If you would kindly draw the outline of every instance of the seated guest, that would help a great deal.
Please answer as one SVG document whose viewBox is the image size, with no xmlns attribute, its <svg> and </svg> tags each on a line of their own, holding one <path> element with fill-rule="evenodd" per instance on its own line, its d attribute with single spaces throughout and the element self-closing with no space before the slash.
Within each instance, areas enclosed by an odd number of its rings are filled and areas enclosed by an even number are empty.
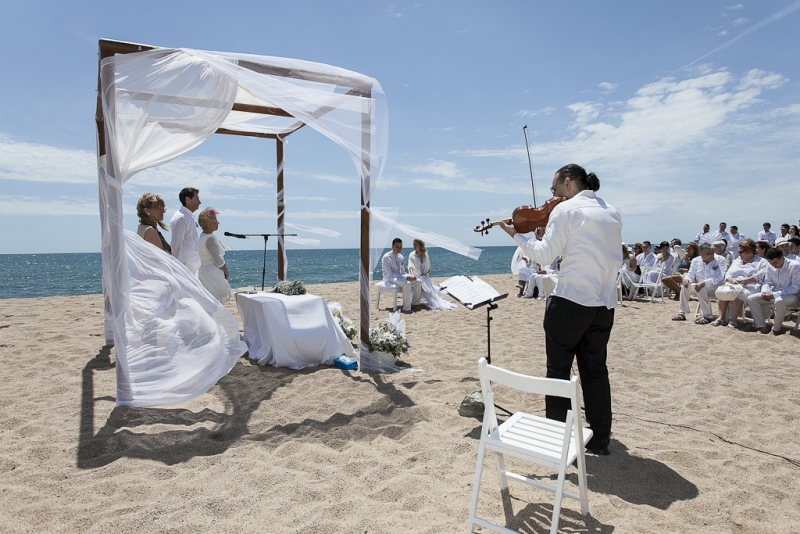
<svg viewBox="0 0 800 534">
<path fill-rule="evenodd" d="M 779 228 L 780 234 L 781 235 L 777 237 L 781 237 L 788 238 L 789 230 L 790 230 L 790 226 L 788 223 L 784 223 L 780 225 L 780 230 Z"/>
<path fill-rule="evenodd" d="M 789 238 L 789 250 L 791 254 L 797 256 L 800 252 L 800 238 L 796 237 Z"/>
<path fill-rule="evenodd" d="M 427 308 L 431 310 L 447 310 L 455 308 L 455 304 L 440 297 L 438 293 L 438 288 L 434 286 L 430 278 L 430 259 L 426 249 L 424 241 L 417 239 L 413 239 L 413 246 L 414 250 L 409 257 L 409 274 L 417 278 L 421 283 L 421 288 L 427 303 Z"/>
<path fill-rule="evenodd" d="M 536 263 L 538 269 L 531 277 L 530 281 L 525 293 L 525 298 L 538 298 L 538 300 L 546 300 L 556 286 L 558 273 L 562 258 L 558 255 L 551 264 L 543 267 Z"/>
<path fill-rule="evenodd" d="M 632 288 L 634 283 L 638 283 L 641 277 L 637 273 L 637 265 L 636 258 L 628 249 L 624 242 L 622 245 L 622 253 L 623 257 L 622 266 L 620 271 L 623 290 L 626 296 L 630 298 Z"/>
<path fill-rule="evenodd" d="M 791 244 L 789 240 L 785 237 L 781 236 L 781 237 L 776 238 L 774 245 L 781 250 L 785 258 L 795 261 L 797 260 L 797 256 L 791 253 Z"/>
<path fill-rule="evenodd" d="M 662 283 L 667 289 L 671 290 L 674 294 L 673 300 L 679 300 L 682 284 L 683 277 L 688 271 L 693 259 L 699 256 L 697 243 L 693 242 L 689 242 L 686 247 L 685 253 L 678 266 L 676 273 L 670 276 L 662 278 Z"/>
<path fill-rule="evenodd" d="M 643 244 L 638 242 L 634 244 L 633 251 L 634 256 L 638 257 L 639 255 L 643 253 Z"/>
<path fill-rule="evenodd" d="M 738 232 L 738 227 L 734 225 L 735 226 L 731 226 L 730 236 L 730 240 L 728 242 L 728 251 L 730 251 L 735 260 L 738 256 L 738 244 L 746 238 Z"/>
<path fill-rule="evenodd" d="M 535 273 L 536 269 L 531 259 L 523 255 L 522 254 L 517 262 L 517 267 L 518 282 L 516 286 L 519 290 L 517 297 L 522 297 L 525 289 L 530 279 L 531 275 Z M 518 250 L 521 254 L 522 250 L 519 246 Z"/>
<path fill-rule="evenodd" d="M 713 235 L 710 231 L 710 225 L 706 223 L 703 227 L 702 231 L 697 234 L 694 240 L 699 245 L 705 244 L 709 244 L 713 242 Z"/>
<path fill-rule="evenodd" d="M 766 253 L 771 247 L 767 241 L 759 240 L 756 244 L 756 251 L 757 255 L 763 259 L 766 259 Z"/>
<path fill-rule="evenodd" d="M 756 243 L 751 239 L 744 239 L 739 243 L 738 248 L 739 257 L 733 262 L 730 268 L 726 273 L 726 282 L 743 288 L 742 293 L 733 301 L 718 300 L 719 312 L 719 317 L 713 324 L 717 326 L 723 325 L 730 306 L 730 319 L 727 324 L 730 328 L 737 328 L 737 319 L 742 311 L 744 304 L 751 295 L 760 291 L 761 284 L 768 262 L 756 255 Z"/>
<path fill-rule="evenodd" d="M 800 230 L 798 230 L 798 226 L 796 225 L 791 225 L 789 231 L 789 235 L 790 239 L 795 238 L 800 238 Z"/>
<path fill-rule="evenodd" d="M 656 248 L 658 255 L 654 264 L 653 267 L 662 269 L 662 280 L 664 275 L 671 275 L 674 262 L 674 258 L 670 252 L 669 244 L 665 241 L 662 241 Z M 648 283 L 655 283 L 658 279 L 659 272 L 651 270 L 643 274 L 644 281 Z M 660 294 L 660 287 L 659 289 L 657 294 Z"/>
<path fill-rule="evenodd" d="M 671 254 L 676 257 L 675 261 L 680 262 L 682 254 L 679 256 L 676 252 L 677 248 L 682 250 L 682 244 L 681 240 L 677 238 L 673 238 L 670 243 Z"/>
<path fill-rule="evenodd" d="M 771 225 L 768 221 L 763 224 L 763 231 L 758 233 L 758 241 L 766 241 L 771 247 L 774 242 L 776 238 L 776 234 L 770 231 Z"/>
<path fill-rule="evenodd" d="M 769 264 L 764 272 L 764 278 L 760 293 L 751 294 L 747 301 L 750 307 L 755 326 L 761 333 L 768 334 L 770 330 L 766 323 L 766 319 L 769 315 L 770 309 L 774 307 L 774 323 L 772 329 L 773 336 L 780 333 L 787 311 L 787 307 L 797 307 L 800 303 L 800 263 L 784 258 L 780 248 L 771 248 L 767 253 L 767 260 Z"/>
<path fill-rule="evenodd" d="M 656 261 L 655 255 L 651 251 L 651 243 L 648 241 L 642 241 L 642 253 L 636 256 L 637 264 L 640 268 L 649 267 L 654 265 Z"/>
<path fill-rule="evenodd" d="M 707 324 L 711 322 L 711 315 L 710 298 L 715 295 L 716 288 L 723 283 L 726 272 L 726 263 L 724 258 L 714 254 L 711 245 L 703 244 L 699 246 L 699 257 L 692 260 L 689 270 L 682 283 L 683 289 L 680 295 L 679 313 L 672 320 L 677 321 L 685 321 L 685 317 L 689 312 L 689 296 L 697 296 L 700 306 L 701 317 L 695 320 L 695 324 Z"/>
<path fill-rule="evenodd" d="M 202 230 L 198 245 L 198 251 L 201 262 L 198 272 L 198 277 L 203 285 L 220 303 L 225 304 L 231 299 L 231 288 L 228 281 L 229 273 L 224 258 L 225 252 L 223 246 L 213 234 L 219 227 L 218 212 L 211 208 L 205 208 L 198 217 L 198 223 Z"/>
<path fill-rule="evenodd" d="M 727 243 L 724 238 L 714 242 L 712 246 L 716 255 L 723 256 L 726 260 L 727 268 L 729 268 L 733 260 L 733 256 L 727 249 Z"/>
<path fill-rule="evenodd" d="M 403 297 L 403 313 L 410 313 L 412 304 L 417 306 L 421 297 L 421 284 L 414 276 L 406 273 L 402 251 L 402 240 L 396 237 L 392 242 L 392 249 L 382 257 L 382 274 L 384 283 L 388 286 L 397 286 L 401 288 Z"/>
<path fill-rule="evenodd" d="M 154 246 L 171 254 L 171 249 L 169 244 L 158 229 L 159 226 L 166 231 L 169 231 L 163 221 L 166 210 L 165 204 L 163 200 L 159 195 L 150 193 L 144 193 L 137 203 L 137 212 L 139 219 L 139 225 L 137 229 L 137 234 Z"/>
</svg>

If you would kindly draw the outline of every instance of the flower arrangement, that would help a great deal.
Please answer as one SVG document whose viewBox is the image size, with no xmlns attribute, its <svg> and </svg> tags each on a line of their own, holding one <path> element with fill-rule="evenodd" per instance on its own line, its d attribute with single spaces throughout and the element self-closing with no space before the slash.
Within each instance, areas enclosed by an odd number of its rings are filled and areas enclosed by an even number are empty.
<svg viewBox="0 0 800 534">
<path fill-rule="evenodd" d="M 391 322 L 380 322 L 369 329 L 369 346 L 370 352 L 384 352 L 392 355 L 395 359 L 399 358 L 401 354 L 406 352 L 412 347 L 404 335 L 404 330 Z"/>
<path fill-rule="evenodd" d="M 328 309 L 345 335 L 350 340 L 356 339 L 357 334 L 357 329 L 352 320 L 343 315 L 341 305 L 337 302 L 328 303 Z"/>
<path fill-rule="evenodd" d="M 298 280 L 292 281 L 280 281 L 273 286 L 272 292 L 287 295 L 303 295 L 307 293 L 304 283 Z"/>
</svg>

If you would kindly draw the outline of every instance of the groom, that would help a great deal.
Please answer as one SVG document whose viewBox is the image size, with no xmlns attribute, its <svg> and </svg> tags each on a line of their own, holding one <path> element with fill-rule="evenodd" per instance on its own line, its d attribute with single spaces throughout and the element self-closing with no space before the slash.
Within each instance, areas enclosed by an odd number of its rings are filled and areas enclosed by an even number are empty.
<svg viewBox="0 0 800 534">
<path fill-rule="evenodd" d="M 382 270 L 383 280 L 388 287 L 397 286 L 402 289 L 403 301 L 403 313 L 410 313 L 412 304 L 415 305 L 419 304 L 421 293 L 421 282 L 416 279 L 416 277 L 408 275 L 405 270 L 403 254 L 401 254 L 402 248 L 402 240 L 396 237 L 392 243 L 392 250 L 386 253 L 382 258 Z"/>
</svg>

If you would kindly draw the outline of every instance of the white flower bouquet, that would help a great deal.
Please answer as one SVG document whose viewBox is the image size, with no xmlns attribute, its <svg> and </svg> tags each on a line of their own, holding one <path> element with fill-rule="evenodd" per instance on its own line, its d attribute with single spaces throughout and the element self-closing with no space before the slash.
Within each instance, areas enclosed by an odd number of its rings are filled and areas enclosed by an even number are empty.
<svg viewBox="0 0 800 534">
<path fill-rule="evenodd" d="M 372 326 L 369 331 L 369 349 L 371 353 L 380 352 L 390 354 L 396 360 L 404 353 L 406 353 L 411 346 L 404 334 L 405 321 L 399 320 L 399 311 L 390 316 L 387 321 L 379 321 Z"/>
<path fill-rule="evenodd" d="M 307 293 L 304 283 L 298 280 L 290 281 L 283 280 L 276 283 L 271 292 L 287 295 L 303 295 Z"/>
<path fill-rule="evenodd" d="M 328 309 L 345 335 L 350 340 L 356 339 L 357 334 L 357 329 L 354 323 L 342 313 L 342 306 L 337 302 L 328 303 Z"/>
</svg>

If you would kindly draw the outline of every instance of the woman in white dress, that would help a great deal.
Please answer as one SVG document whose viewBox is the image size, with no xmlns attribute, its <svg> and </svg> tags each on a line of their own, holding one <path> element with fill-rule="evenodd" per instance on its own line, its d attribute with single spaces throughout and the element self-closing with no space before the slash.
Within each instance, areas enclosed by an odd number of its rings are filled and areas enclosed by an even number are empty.
<svg viewBox="0 0 800 534">
<path fill-rule="evenodd" d="M 723 325 L 730 303 L 730 320 L 727 326 L 733 329 L 737 328 L 737 319 L 741 313 L 745 302 L 749 296 L 760 291 L 763 274 L 768 262 L 756 254 L 757 244 L 750 238 L 741 241 L 738 245 L 739 258 L 733 261 L 726 273 L 726 282 L 742 288 L 742 293 L 734 300 L 730 302 L 718 299 L 719 318 L 711 324 L 718 326 Z"/>
<path fill-rule="evenodd" d="M 198 250 L 201 261 L 201 265 L 198 272 L 198 277 L 205 288 L 223 304 L 227 303 L 231 296 L 231 288 L 228 282 L 228 272 L 224 258 L 224 247 L 213 234 L 219 227 L 217 216 L 218 212 L 211 208 L 206 208 L 199 215 L 198 222 L 203 231 L 199 240 Z"/>
<path fill-rule="evenodd" d="M 150 193 L 144 193 L 137 202 L 137 214 L 139 218 L 139 225 L 137 229 L 137 234 L 145 240 L 154 246 L 171 254 L 171 247 L 158 229 L 159 226 L 166 231 L 168 231 L 167 227 L 163 222 L 166 209 L 164 201 L 159 195 Z"/>
<path fill-rule="evenodd" d="M 419 239 L 414 239 L 413 242 L 414 251 L 409 255 L 409 262 L 408 269 L 410 275 L 415 276 L 418 280 L 422 281 L 422 287 L 423 295 L 426 299 L 428 309 L 433 310 L 448 310 L 456 307 L 456 305 L 442 298 L 438 294 L 438 290 L 433 284 L 430 278 L 430 260 L 423 241 Z"/>
<path fill-rule="evenodd" d="M 622 243 L 622 250 L 623 260 L 620 272 L 621 274 L 621 282 L 626 294 L 630 297 L 632 289 L 634 283 L 638 283 L 640 280 L 640 275 L 636 273 L 637 267 L 637 263 L 636 256 L 630 252 L 626 244 Z"/>
</svg>

